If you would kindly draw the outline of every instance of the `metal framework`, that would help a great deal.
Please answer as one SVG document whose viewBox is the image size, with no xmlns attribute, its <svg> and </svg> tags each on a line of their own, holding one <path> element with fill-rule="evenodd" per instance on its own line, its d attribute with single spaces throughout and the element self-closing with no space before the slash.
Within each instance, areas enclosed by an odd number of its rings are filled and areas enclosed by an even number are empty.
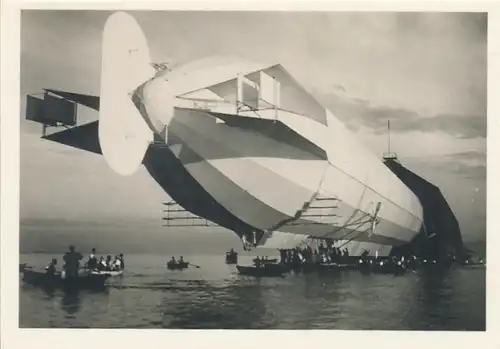
<svg viewBox="0 0 500 349">
<path fill-rule="evenodd" d="M 198 216 L 188 211 L 174 201 L 174 200 L 170 200 L 172 201 L 162 203 L 165 207 L 163 210 L 163 227 L 217 227 L 218 225 L 204 218 Z"/>
<path fill-rule="evenodd" d="M 316 221 L 302 221 L 294 220 L 284 225 L 295 226 L 315 224 L 328 224 L 329 222 L 324 221 L 329 217 L 339 217 L 334 211 L 338 208 L 339 199 L 335 197 L 320 197 L 312 200 L 311 204 L 310 204 L 298 218 L 307 220 L 308 218 L 312 218 Z M 317 203 L 316 206 L 312 204 Z"/>
</svg>

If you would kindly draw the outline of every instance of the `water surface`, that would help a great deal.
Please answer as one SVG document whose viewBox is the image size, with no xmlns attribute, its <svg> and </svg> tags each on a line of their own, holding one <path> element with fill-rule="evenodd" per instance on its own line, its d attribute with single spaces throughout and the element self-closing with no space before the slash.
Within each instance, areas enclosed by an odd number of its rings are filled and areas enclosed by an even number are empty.
<svg viewBox="0 0 500 349">
<path fill-rule="evenodd" d="M 453 268 L 446 272 L 410 272 L 402 276 L 378 275 L 363 275 L 354 271 L 331 273 L 291 274 L 281 278 L 254 278 L 239 276 L 234 266 L 224 264 L 224 256 L 183 256 L 186 260 L 201 267 L 178 271 L 169 271 L 163 266 L 170 256 L 148 255 L 125 255 L 126 271 L 123 277 L 114 279 L 106 292 L 99 293 L 82 291 L 77 294 L 68 294 L 58 291 L 51 293 L 20 283 L 20 327 L 97 328 L 187 328 L 210 329 L 328 329 L 361 330 L 365 329 L 386 330 L 485 330 L 485 268 L 471 269 Z M 53 255 L 33 254 L 20 256 L 22 261 L 42 268 Z M 251 257 L 242 256 L 239 264 L 251 264 Z"/>
</svg>

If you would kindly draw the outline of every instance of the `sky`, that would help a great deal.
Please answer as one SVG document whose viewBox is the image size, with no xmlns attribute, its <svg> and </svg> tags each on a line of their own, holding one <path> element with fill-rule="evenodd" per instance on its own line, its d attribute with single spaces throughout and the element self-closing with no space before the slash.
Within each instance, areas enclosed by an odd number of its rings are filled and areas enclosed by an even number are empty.
<svg viewBox="0 0 500 349">
<path fill-rule="evenodd" d="M 458 218 L 465 241 L 486 240 L 486 145 L 487 15 L 479 13 L 420 13 L 306 12 L 193 12 L 156 11 L 132 13 L 147 36 L 153 61 L 177 64 L 214 55 L 235 55 L 252 60 L 279 62 L 309 91 L 351 129 L 359 140 L 379 156 L 387 150 L 387 120 L 391 120 L 391 147 L 405 166 L 440 187 Z M 55 236 L 59 242 L 73 239 L 83 224 L 91 222 L 90 229 L 97 235 L 150 246 L 152 241 L 169 243 L 169 236 L 175 236 L 177 240 L 212 242 L 215 249 L 221 235 L 231 243 L 238 242 L 233 234 L 217 229 L 182 232 L 161 227 L 162 203 L 169 198 L 143 169 L 129 177 L 121 177 L 108 168 L 103 157 L 40 140 L 41 126 L 24 120 L 25 96 L 49 88 L 98 95 L 100 87 L 100 60 L 102 27 L 110 11 L 23 11 L 21 21 L 21 245 Z M 82 121 L 96 120 L 97 113 L 81 107 L 78 114 Z"/>
</svg>

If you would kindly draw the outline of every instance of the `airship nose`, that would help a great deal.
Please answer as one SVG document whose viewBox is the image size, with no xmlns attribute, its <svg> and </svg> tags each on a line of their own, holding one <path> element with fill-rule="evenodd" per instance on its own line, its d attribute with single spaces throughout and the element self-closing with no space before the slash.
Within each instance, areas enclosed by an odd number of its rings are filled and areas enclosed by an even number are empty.
<svg viewBox="0 0 500 349">
<path fill-rule="evenodd" d="M 153 132 L 163 137 L 166 133 L 165 131 L 169 124 L 174 112 L 174 96 L 168 82 L 160 76 L 147 81 L 137 89 L 132 96 L 132 100 L 140 112 L 146 122 Z"/>
</svg>

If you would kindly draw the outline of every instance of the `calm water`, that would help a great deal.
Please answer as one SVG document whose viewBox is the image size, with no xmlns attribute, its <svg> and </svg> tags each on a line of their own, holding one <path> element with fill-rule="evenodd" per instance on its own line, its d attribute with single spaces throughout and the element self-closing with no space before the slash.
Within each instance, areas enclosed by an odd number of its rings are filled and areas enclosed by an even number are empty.
<svg viewBox="0 0 500 349">
<path fill-rule="evenodd" d="M 235 267 L 226 265 L 223 256 L 185 256 L 186 260 L 202 267 L 178 271 L 167 271 L 164 266 L 167 256 L 137 255 L 126 255 L 126 272 L 123 277 L 113 280 L 107 292 L 95 293 L 82 291 L 74 296 L 56 292 L 51 294 L 24 284 L 20 284 L 20 327 L 164 328 L 310 329 L 445 330 L 485 330 L 485 269 L 466 269 L 454 268 L 445 273 L 410 272 L 403 276 L 363 275 L 353 271 L 327 274 L 288 275 L 282 278 L 269 278 L 257 279 L 239 276 Z M 36 266 L 44 266 L 53 255 L 21 255 L 21 261 Z M 252 257 L 240 257 L 240 264 L 250 264 Z"/>
</svg>

